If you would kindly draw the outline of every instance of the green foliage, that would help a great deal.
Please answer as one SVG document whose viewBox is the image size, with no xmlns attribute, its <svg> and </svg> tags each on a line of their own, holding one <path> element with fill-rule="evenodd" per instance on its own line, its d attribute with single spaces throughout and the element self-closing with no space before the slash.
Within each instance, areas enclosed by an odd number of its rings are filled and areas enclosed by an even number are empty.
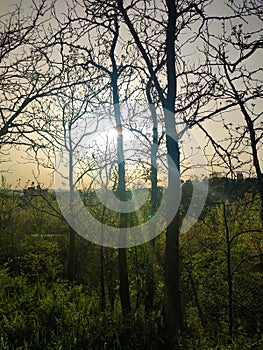
<svg viewBox="0 0 263 350">
<path fill-rule="evenodd" d="M 262 240 L 261 221 L 259 215 L 259 198 L 248 192 L 235 200 L 224 199 L 221 195 L 221 201 L 216 201 L 213 206 L 209 204 L 205 209 L 205 213 L 196 225 L 182 237 L 182 246 L 183 256 L 182 265 L 183 269 L 182 277 L 185 305 L 185 314 L 188 331 L 193 335 L 193 339 L 204 337 L 210 339 L 210 343 L 219 343 L 218 337 L 225 342 L 217 348 L 222 349 L 248 349 L 252 342 L 257 344 L 263 331 L 262 321 L 263 310 L 261 301 L 263 297 L 262 254 Z M 227 260 L 228 255 L 226 229 L 228 227 L 230 243 L 230 263 L 232 287 L 233 334 L 231 346 L 224 347 L 231 339 L 229 335 L 229 323 L 228 314 L 229 298 Z M 225 218 L 223 209 L 225 205 Z"/>
<path fill-rule="evenodd" d="M 110 311 L 100 312 L 98 299 L 85 295 L 82 286 L 70 286 L 66 283 L 55 283 L 49 288 L 44 283 L 29 285 L 26 276 L 10 277 L 6 270 L 1 270 L 0 275 L 1 290 L 0 295 L 0 309 L 1 349 L 124 349 L 153 348 L 156 341 L 157 328 L 153 319 L 145 319 L 138 313 L 126 319 L 121 314 L 120 310 L 116 310 L 112 315 Z"/>
<path fill-rule="evenodd" d="M 54 216 L 46 200 L 40 197 L 35 197 L 28 200 L 8 195 L 4 192 L 0 196 L 0 349 L 104 349 L 169 349 L 169 340 L 165 335 L 164 321 L 162 317 L 163 311 L 165 248 L 165 232 L 153 241 L 141 246 L 128 249 L 127 254 L 131 298 L 133 313 L 126 318 L 122 316 L 119 298 L 119 288 L 117 251 L 109 248 L 100 248 L 80 237 L 76 238 L 76 266 L 75 285 L 66 281 L 69 245 L 69 230 L 67 224 L 58 216 Z M 223 349 L 234 350 L 258 349 L 262 347 L 261 335 L 263 331 L 262 320 L 263 309 L 261 301 L 263 296 L 262 259 L 263 244 L 262 239 L 259 197 L 252 191 L 235 194 L 233 189 L 235 184 L 230 182 L 231 192 L 225 196 L 223 183 L 218 183 L 209 191 L 213 194 L 207 203 L 199 220 L 190 231 L 181 236 L 181 285 L 184 310 L 185 329 L 179 342 L 182 349 Z M 231 241 L 231 266 L 233 289 L 233 338 L 229 336 L 226 223 L 228 227 Z M 189 203 L 188 198 L 191 194 L 191 182 L 185 185 L 185 197 L 182 202 L 181 211 L 185 212 Z M 104 220 L 115 225 L 119 218 L 105 212 Z M 100 218 L 103 213 L 101 206 L 94 205 L 91 209 Z M 105 306 L 102 308 L 102 281 L 104 285 Z M 53 207 L 57 206 L 54 197 L 47 195 Z M 130 217 L 127 225 L 135 225 L 135 218 Z M 148 301 L 152 291 L 154 296 L 152 306 Z M 225 218 L 223 209 L 225 205 Z"/>
</svg>

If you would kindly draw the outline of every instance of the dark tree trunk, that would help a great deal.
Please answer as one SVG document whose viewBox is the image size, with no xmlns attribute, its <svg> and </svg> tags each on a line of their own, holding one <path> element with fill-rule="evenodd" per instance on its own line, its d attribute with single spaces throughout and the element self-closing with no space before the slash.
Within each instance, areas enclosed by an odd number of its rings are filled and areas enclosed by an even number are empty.
<svg viewBox="0 0 263 350">
<path fill-rule="evenodd" d="M 104 311 L 106 307 L 106 295 L 105 290 L 104 273 L 104 257 L 103 246 L 101 246 L 100 249 L 100 284 L 101 298 L 100 302 L 101 306 L 101 310 Z"/>
<path fill-rule="evenodd" d="M 76 234 L 74 230 L 70 227 L 70 231 L 69 250 L 68 269 L 68 279 L 71 283 L 72 282 L 75 280 L 76 264 Z"/>
<path fill-rule="evenodd" d="M 206 321 L 201 305 L 199 300 L 197 287 L 196 284 L 192 271 L 193 267 L 192 266 L 192 262 L 189 268 L 189 272 L 190 281 L 192 288 L 193 292 L 193 296 L 196 307 L 198 311 L 198 313 L 203 329 L 206 330 Z"/>
<path fill-rule="evenodd" d="M 115 270 L 114 258 L 112 255 L 112 250 L 109 249 L 111 248 L 106 248 L 106 267 L 105 276 L 108 294 L 111 311 L 113 312 L 114 308 L 115 296 L 116 282 L 115 284 L 116 279 Z"/>
<path fill-rule="evenodd" d="M 156 288 L 155 284 L 156 284 L 154 273 L 154 253 L 155 241 L 153 240 L 148 243 L 147 257 L 147 261 L 146 264 L 147 264 L 146 271 L 147 276 L 145 277 L 147 278 L 145 288 L 145 309 L 146 315 L 150 315 L 153 308 L 155 292 Z"/>
<path fill-rule="evenodd" d="M 175 109 L 176 91 L 175 46 L 176 6 L 174 0 L 166 0 L 168 11 L 168 21 L 166 37 L 167 67 L 168 92 L 167 97 L 163 102 L 165 117 L 166 143 L 168 159 L 168 189 L 167 198 L 169 204 L 179 200 L 180 194 L 180 157 L 179 152 L 178 137 L 175 124 Z M 180 263 L 179 252 L 180 215 L 178 211 L 169 225 L 166 232 L 166 251 L 165 274 L 165 302 L 164 307 L 167 332 L 171 342 L 171 348 L 177 349 L 178 345 L 178 338 L 183 326 L 182 310 L 180 286 Z M 168 211 L 173 209 L 168 207 Z"/>
<path fill-rule="evenodd" d="M 164 97 L 164 91 L 159 82 L 151 60 L 140 39 L 124 7 L 123 0 L 117 0 L 118 8 L 123 16 L 125 22 L 128 27 L 145 62 L 159 98 L 162 103 L 165 116 L 166 141 L 168 160 L 168 201 L 172 202 L 179 199 L 180 176 L 178 137 L 175 124 L 176 79 L 175 58 L 176 54 L 175 49 L 175 39 L 177 11 L 175 0 L 166 0 L 167 11 L 168 19 L 166 33 L 166 51 L 167 57 L 166 68 L 168 88 L 167 91 L 167 98 Z M 165 276 L 165 313 L 167 332 L 171 340 L 172 347 L 176 348 L 177 337 L 182 329 L 182 311 L 179 281 L 180 276 L 179 271 L 179 244 L 180 218 L 178 212 L 167 228 Z M 177 172 L 178 176 L 174 176 Z M 172 211 L 172 208 L 167 209 Z"/>
<path fill-rule="evenodd" d="M 175 217 L 167 228 L 166 236 L 165 269 L 165 301 L 164 306 L 166 326 L 167 330 L 167 334 L 171 340 L 172 344 L 176 346 L 180 332 L 182 329 L 182 320 L 183 322 L 182 314 L 181 297 L 179 279 L 180 274 L 179 263 L 179 213 Z"/>
<path fill-rule="evenodd" d="M 231 243 L 229 229 L 227 219 L 226 206 L 224 202 L 223 205 L 223 213 L 225 230 L 225 234 L 227 251 L 227 273 L 228 293 L 228 321 L 229 335 L 232 339 L 233 333 L 233 285 L 232 281 L 231 260 Z"/>
<path fill-rule="evenodd" d="M 125 201 L 126 199 L 125 165 L 123 145 L 123 139 L 122 126 L 120 106 L 118 86 L 118 74 L 116 62 L 115 57 L 115 51 L 118 39 L 119 33 L 119 29 L 117 21 L 117 16 L 115 16 L 115 31 L 113 40 L 111 48 L 110 56 L 112 64 L 112 68 L 111 81 L 113 97 L 114 111 L 116 126 L 117 134 L 117 148 L 118 170 L 118 195 L 120 200 Z M 127 261 L 126 248 L 119 248 L 118 251 L 119 275 L 120 283 L 120 298 L 122 307 L 122 311 L 124 315 L 130 314 L 131 308 L 129 286 L 128 274 Z M 122 228 L 127 227 L 127 217 L 124 213 L 120 213 L 120 227 Z"/>
<path fill-rule="evenodd" d="M 157 209 L 158 199 L 158 181 L 157 158 L 157 154 L 159 145 L 158 142 L 158 126 L 156 108 L 153 100 L 151 95 L 152 81 L 151 79 L 147 85 L 146 93 L 149 106 L 151 112 L 152 124 L 152 134 L 151 157 L 151 169 L 150 173 L 151 187 L 151 210 L 150 215 L 154 216 Z M 147 269 L 146 271 L 147 275 L 145 295 L 145 308 L 146 314 L 150 314 L 153 308 L 154 299 L 155 291 L 156 287 L 155 287 L 154 264 L 154 259 L 155 239 L 153 239 L 148 243 L 147 256 Z"/>
<path fill-rule="evenodd" d="M 131 311 L 130 297 L 129 288 L 128 274 L 127 263 L 126 249 L 124 248 L 119 248 L 118 251 L 119 272 L 120 284 L 120 297 L 123 315 L 125 316 L 129 314 Z"/>
<path fill-rule="evenodd" d="M 180 286 L 180 256 L 179 241 L 180 225 L 181 219 L 178 211 L 175 215 L 173 212 L 173 203 L 180 200 L 180 175 L 179 152 L 176 129 L 174 123 L 174 114 L 169 112 L 166 108 L 165 114 L 166 132 L 166 142 L 168 157 L 168 182 L 167 201 L 172 206 L 167 208 L 167 213 L 170 217 L 174 216 L 166 231 L 166 240 L 165 283 L 165 303 L 164 307 L 167 333 L 173 345 L 176 349 L 178 336 L 182 330 L 183 323 Z"/>
</svg>

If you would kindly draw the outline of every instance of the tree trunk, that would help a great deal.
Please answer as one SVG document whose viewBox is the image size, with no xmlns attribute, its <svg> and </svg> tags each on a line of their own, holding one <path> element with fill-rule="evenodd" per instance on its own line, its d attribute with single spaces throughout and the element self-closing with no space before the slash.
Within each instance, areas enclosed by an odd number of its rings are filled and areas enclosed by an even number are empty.
<svg viewBox="0 0 263 350">
<path fill-rule="evenodd" d="M 160 84 L 151 60 L 140 39 L 123 5 L 123 0 L 117 0 L 118 8 L 135 41 L 135 43 L 140 51 L 144 60 L 163 107 L 165 117 L 166 141 L 168 160 L 168 201 L 171 203 L 179 198 L 180 176 L 175 176 L 175 174 L 179 174 L 180 170 L 179 163 L 179 156 L 178 137 L 175 126 L 175 103 L 177 86 L 176 85 L 176 79 L 175 58 L 176 54 L 175 50 L 177 7 L 175 0 L 165 0 L 167 8 L 168 21 L 166 31 L 166 45 L 165 49 L 167 56 L 166 66 L 167 80 L 167 98 L 164 97 L 165 93 Z M 179 214 L 177 213 L 172 221 L 167 228 L 165 275 L 165 316 L 167 324 L 167 331 L 172 343 L 176 344 L 177 336 L 180 332 L 182 328 L 182 312 L 179 282 L 179 230 L 180 226 L 179 221 Z M 172 211 L 172 208 L 167 209 Z"/>
<path fill-rule="evenodd" d="M 180 271 L 179 244 L 180 222 L 181 220 L 179 212 L 175 214 L 173 212 L 173 207 L 167 207 L 167 213 L 170 217 L 174 216 L 166 231 L 166 251 L 165 274 L 165 305 L 164 305 L 167 333 L 171 341 L 172 346 L 176 348 L 179 335 L 182 329 L 182 311 L 180 287 Z M 167 110 L 165 111 L 166 137 L 166 142 L 168 157 L 168 182 L 167 201 L 172 206 L 175 201 L 180 200 L 180 175 L 179 152 L 176 129 L 175 126 L 174 115 Z"/>
<path fill-rule="evenodd" d="M 200 303 L 199 299 L 198 294 L 196 283 L 192 272 L 193 267 L 192 266 L 192 261 L 188 272 L 189 273 L 190 281 L 192 287 L 194 300 L 195 301 L 196 309 L 197 307 L 199 317 L 204 331 L 206 330 L 206 319 L 205 319 L 203 311 L 201 306 Z"/>
<path fill-rule="evenodd" d="M 109 249 L 111 248 L 106 248 L 106 268 L 105 275 L 107 288 L 110 306 L 112 312 L 114 311 L 115 293 L 116 285 L 115 280 L 116 282 L 115 270 L 114 259 L 112 255 L 113 251 Z"/>
<path fill-rule="evenodd" d="M 168 87 L 167 98 L 163 100 L 163 104 L 165 119 L 166 143 L 168 162 L 168 184 L 167 201 L 171 204 L 180 199 L 180 160 L 178 140 L 178 136 L 175 123 L 175 105 L 177 85 L 176 78 L 175 58 L 176 54 L 175 49 L 175 33 L 177 12 L 176 5 L 174 0 L 166 0 L 168 11 L 168 22 L 166 36 L 167 66 L 166 64 Z M 164 306 L 166 326 L 172 349 L 178 348 L 178 338 L 183 326 L 182 310 L 180 286 L 180 270 L 179 265 L 180 263 L 179 252 L 180 215 L 178 210 L 173 219 L 166 229 L 166 250 L 165 273 L 165 301 Z M 168 212 L 174 208 L 167 208 Z M 171 211 L 168 215 L 173 215 Z"/>
<path fill-rule="evenodd" d="M 165 264 L 165 298 L 164 305 L 165 319 L 167 331 L 167 334 L 173 346 L 176 346 L 180 332 L 182 329 L 182 315 L 181 296 L 179 280 L 180 273 L 179 264 L 179 213 L 175 217 L 167 228 L 166 237 L 166 250 L 165 255 L 166 259 Z"/>
<path fill-rule="evenodd" d="M 127 264 L 126 249 L 124 248 L 119 248 L 118 251 L 119 272 L 120 286 L 120 297 L 123 315 L 126 316 L 131 312 L 130 296 L 129 289 L 128 273 Z"/>
<path fill-rule="evenodd" d="M 69 250 L 68 271 L 68 281 L 73 282 L 75 278 L 76 266 L 76 233 L 72 227 L 70 225 L 70 235 Z M 70 124 L 68 128 L 69 142 L 68 154 L 69 156 L 69 175 L 68 173 L 69 179 L 70 201 L 69 206 L 71 214 L 75 211 L 73 210 L 74 204 L 74 191 L 73 170 L 74 170 L 73 163 L 73 149 L 71 133 L 71 126 Z"/>
<path fill-rule="evenodd" d="M 118 39 L 119 33 L 119 29 L 117 21 L 117 14 L 115 17 L 115 29 L 114 36 L 111 48 L 110 56 L 112 64 L 112 68 L 111 81 L 113 96 L 114 112 L 116 125 L 117 135 L 117 148 L 118 170 L 118 196 L 121 201 L 125 201 L 126 199 L 125 165 L 123 145 L 123 139 L 122 126 L 120 106 L 118 86 L 118 74 L 116 62 L 115 57 L 115 51 Z M 122 307 L 122 311 L 124 315 L 130 314 L 131 308 L 129 286 L 127 262 L 126 248 L 119 248 L 118 251 L 119 275 L 120 283 L 120 298 Z M 124 213 L 120 213 L 120 227 L 122 228 L 127 227 L 127 215 Z"/>
<path fill-rule="evenodd" d="M 223 205 L 223 213 L 225 230 L 225 234 L 227 250 L 227 273 L 228 293 L 228 321 L 229 335 L 232 339 L 233 333 L 233 286 L 232 281 L 231 260 L 231 244 L 229 230 L 227 219 L 226 206 L 224 202 Z"/>
<path fill-rule="evenodd" d="M 158 126 L 156 108 L 153 100 L 151 95 L 152 81 L 150 80 L 147 85 L 146 93 L 149 106 L 151 112 L 152 124 L 153 125 L 152 130 L 151 160 L 151 169 L 150 173 L 151 181 L 151 204 L 150 206 L 151 210 L 150 215 L 154 216 L 157 209 L 158 199 L 158 181 L 157 158 L 157 154 L 159 145 L 158 142 Z M 145 295 L 145 310 L 147 315 L 149 315 L 153 308 L 155 289 L 154 263 L 155 239 L 152 239 L 147 245 L 147 277 Z"/>
<path fill-rule="evenodd" d="M 76 262 L 76 234 L 74 230 L 70 226 L 70 233 L 69 250 L 68 269 L 68 279 L 71 283 L 72 282 L 75 280 Z"/>
<path fill-rule="evenodd" d="M 106 295 L 105 291 L 104 274 L 104 261 L 103 246 L 101 246 L 100 249 L 100 284 L 101 298 L 100 302 L 101 306 L 101 310 L 104 311 L 106 307 Z"/>
</svg>

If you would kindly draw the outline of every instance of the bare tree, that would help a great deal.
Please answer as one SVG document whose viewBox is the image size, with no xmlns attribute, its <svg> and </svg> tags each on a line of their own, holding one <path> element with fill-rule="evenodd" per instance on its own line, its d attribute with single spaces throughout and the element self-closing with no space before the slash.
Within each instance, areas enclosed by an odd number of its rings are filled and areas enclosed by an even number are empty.
<svg viewBox="0 0 263 350">
<path fill-rule="evenodd" d="M 203 22 L 205 2 L 177 2 L 168 0 L 159 2 L 153 1 L 146 3 L 142 1 L 137 1 L 126 7 L 122 0 L 118 0 L 117 3 L 119 11 L 133 38 L 134 43 L 143 59 L 148 73 L 151 78 L 160 101 L 163 111 L 166 136 L 166 144 L 168 160 L 168 202 L 172 202 L 176 198 L 180 197 L 179 191 L 180 183 L 180 159 L 178 139 L 178 132 L 176 126 L 176 105 L 179 88 L 177 84 L 181 73 L 180 69 L 176 63 L 185 42 L 180 35 L 189 26 Z M 166 232 L 166 240 L 165 315 L 168 334 L 174 347 L 178 346 L 178 336 L 183 327 L 182 318 L 182 309 L 180 287 L 180 277 L 179 236 L 181 219 L 178 211 L 172 221 L 168 226 Z M 194 104 L 196 100 L 191 100 L 188 107 Z M 194 40 L 191 33 L 188 38 L 189 41 Z M 188 108 L 185 103 L 184 109 Z"/>
<path fill-rule="evenodd" d="M 27 10 L 23 8 L 22 4 L 17 5 L 14 10 L 0 17 L 0 25 L 1 29 L 0 40 L 0 77 L 1 81 L 0 88 L 0 144 L 25 145 L 31 146 L 36 144 L 35 131 L 40 129 L 45 130 L 48 126 L 45 119 L 40 117 L 41 105 L 44 98 L 48 98 L 64 88 L 79 83 L 74 81 L 66 82 L 61 80 L 61 75 L 62 77 L 68 68 L 65 64 L 65 53 L 59 30 L 59 24 L 53 19 L 54 3 L 49 1 L 33 1 Z"/>
<path fill-rule="evenodd" d="M 125 165 L 123 145 L 122 120 L 120 107 L 119 84 L 123 86 L 129 83 L 124 79 L 120 84 L 120 77 L 124 70 L 129 70 L 128 66 L 119 65 L 117 61 L 117 47 L 119 45 L 119 25 L 117 15 L 113 13 L 110 14 L 104 9 L 108 7 L 104 4 L 100 8 L 92 1 L 79 2 L 78 7 L 68 8 L 68 15 L 66 23 L 62 27 L 63 36 L 71 26 L 74 30 L 70 42 L 66 39 L 63 44 L 73 50 L 77 50 L 79 57 L 86 57 L 81 67 L 86 71 L 91 67 L 99 72 L 104 77 L 100 80 L 101 84 L 106 83 L 110 88 L 110 94 L 104 94 L 101 100 L 101 104 L 109 104 L 113 106 L 114 110 L 114 122 L 117 133 L 117 153 L 118 177 L 117 194 L 122 201 L 125 201 L 126 195 L 126 186 Z M 120 287 L 120 298 L 124 315 L 128 314 L 131 310 L 127 265 L 126 248 L 119 248 L 118 252 Z M 127 216 L 120 213 L 120 227 L 127 227 Z M 128 74 L 126 80 L 130 80 L 130 74 Z M 85 17 L 80 15 L 85 11 Z M 86 40 L 83 42 L 84 36 Z"/>
<path fill-rule="evenodd" d="M 217 27 L 221 27 L 220 32 L 213 32 L 215 18 L 207 22 L 207 31 L 202 35 L 206 45 L 205 53 L 209 70 L 208 74 L 210 79 L 214 81 L 215 85 L 214 96 L 211 96 L 214 103 L 212 112 L 206 111 L 204 114 L 206 118 L 219 120 L 225 131 L 223 142 L 216 141 L 216 136 L 202 128 L 206 135 L 212 142 L 217 152 L 229 167 L 230 171 L 244 169 L 252 162 L 256 174 L 261 202 L 261 216 L 263 220 L 263 184 L 262 169 L 260 163 L 260 155 L 262 151 L 262 142 L 263 138 L 262 127 L 263 123 L 261 106 L 262 100 L 262 70 L 258 65 L 263 45 L 262 38 L 262 15 L 260 9 L 260 1 L 244 2 L 232 2 L 227 3 L 233 16 L 217 18 Z"/>
<path fill-rule="evenodd" d="M 66 189 L 69 193 L 67 198 L 69 202 L 68 206 L 70 213 L 74 213 L 75 197 L 76 192 L 83 182 L 87 186 L 92 182 L 88 175 L 96 168 L 95 160 L 92 156 L 91 146 L 85 144 L 85 139 L 96 131 L 100 121 L 103 117 L 96 114 L 93 110 L 97 108 L 98 95 L 106 88 L 98 85 L 99 81 L 93 71 L 86 72 L 76 66 L 75 57 L 70 52 L 69 57 L 64 56 L 64 62 L 65 66 L 70 67 L 61 77 L 62 86 L 59 92 L 54 96 L 47 98 L 41 102 L 41 109 L 39 108 L 40 120 L 44 120 L 46 125 L 46 129 L 36 128 L 35 132 L 38 136 L 37 140 L 40 146 L 33 149 L 36 162 L 41 163 L 41 159 L 43 159 L 41 166 L 50 168 L 54 172 L 59 172 L 66 184 Z M 76 239 L 77 235 L 73 227 L 69 226 L 70 235 L 69 244 L 68 279 L 71 281 L 75 281 L 77 251 L 76 253 Z M 66 163 L 67 173 L 63 173 L 56 163 L 60 154 L 61 151 Z M 32 151 L 32 147 L 28 152 Z"/>
<path fill-rule="evenodd" d="M 23 113 L 29 110 L 30 104 L 35 100 L 48 94 L 53 88 L 57 77 L 61 72 L 61 67 L 53 65 L 44 66 L 50 60 L 50 55 L 45 48 L 45 37 L 44 28 L 47 23 L 47 17 L 51 7 L 44 1 L 39 5 L 34 2 L 26 15 L 23 11 L 22 4 L 18 5 L 11 13 L 1 16 L 0 21 L 1 30 L 0 39 L 0 70 L 1 84 L 0 111 L 1 115 L 0 126 L 0 133 L 1 143 L 17 143 L 22 131 L 28 134 L 32 131 L 29 125 L 34 124 L 32 115 Z M 51 74 L 53 68 L 57 71 Z"/>
</svg>

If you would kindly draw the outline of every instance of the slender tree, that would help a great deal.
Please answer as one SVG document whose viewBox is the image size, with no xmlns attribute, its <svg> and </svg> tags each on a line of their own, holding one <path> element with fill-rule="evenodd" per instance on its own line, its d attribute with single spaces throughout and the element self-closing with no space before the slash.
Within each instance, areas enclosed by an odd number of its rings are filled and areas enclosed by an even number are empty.
<svg viewBox="0 0 263 350">
<path fill-rule="evenodd" d="M 169 203 L 173 202 L 177 198 L 179 201 L 180 167 L 180 160 L 178 138 L 178 132 L 175 121 L 176 111 L 176 105 L 178 90 L 177 80 L 180 75 L 176 67 L 176 62 L 179 55 L 180 40 L 180 35 L 187 26 L 200 19 L 203 20 L 203 8 L 205 3 L 191 1 L 184 3 L 167 0 L 158 3 L 154 1 L 147 3 L 139 2 L 126 7 L 122 0 L 118 0 L 117 3 L 119 11 L 133 39 L 134 43 L 141 55 L 151 78 L 159 98 L 163 111 L 166 136 L 166 144 L 168 160 L 168 188 L 167 199 Z M 180 261 L 179 250 L 180 214 L 177 212 L 166 231 L 165 298 L 165 313 L 167 332 L 174 347 L 178 346 L 178 336 L 183 327 L 182 318 L 182 308 L 180 288 L 180 272 L 179 267 Z M 140 19 L 140 28 L 138 28 L 138 15 Z M 165 88 L 163 85 L 163 80 L 165 80 Z M 179 47 L 175 47 L 177 42 Z M 189 105 L 195 103 L 191 101 Z"/>
<path fill-rule="evenodd" d="M 207 62 L 209 78 L 215 82 L 215 94 L 212 98 L 215 102 L 212 112 L 206 112 L 206 117 L 213 118 L 221 121 L 226 131 L 220 146 L 215 140 L 216 136 L 202 129 L 210 139 L 214 138 L 213 143 L 221 158 L 225 158 L 231 172 L 234 168 L 240 171 L 243 164 L 246 171 L 245 165 L 250 163 L 251 158 L 258 183 L 258 187 L 261 200 L 261 216 L 263 220 L 263 186 L 262 167 L 260 163 L 260 152 L 262 152 L 262 123 L 263 123 L 261 106 L 262 98 L 262 81 L 260 76 L 261 70 L 258 64 L 263 45 L 262 38 L 262 16 L 260 8 L 260 1 L 242 2 L 240 3 L 233 1 L 228 3 L 233 16 L 217 18 L 218 25 L 222 28 L 219 32 L 215 33 L 209 27 L 213 27 L 212 20 L 207 22 L 208 29 L 203 36 L 206 46 L 205 53 Z"/>
<path fill-rule="evenodd" d="M 126 197 L 126 186 L 125 165 L 123 145 L 123 131 L 119 92 L 120 76 L 125 69 L 129 69 L 128 66 L 119 65 L 117 61 L 117 54 L 120 38 L 118 17 L 114 12 L 108 13 L 107 5 L 102 3 L 100 7 L 93 1 L 83 1 L 78 9 L 69 10 L 67 22 L 63 29 L 65 31 L 69 29 L 67 27 L 78 21 L 78 30 L 75 30 L 73 39 L 69 42 L 66 39 L 65 43 L 70 49 L 78 50 L 79 57 L 85 57 L 85 61 L 82 65 L 83 70 L 88 70 L 90 66 L 94 68 L 106 78 L 110 87 L 110 95 L 105 95 L 100 104 L 107 104 L 113 106 L 114 123 L 117 133 L 117 152 L 118 174 L 117 194 L 120 200 L 125 201 Z M 131 309 L 127 263 L 126 248 L 118 248 L 118 254 L 120 289 L 120 297 L 123 313 L 126 316 L 131 310 Z M 120 213 L 120 227 L 127 227 L 126 215 Z M 80 19 L 79 11 L 85 9 L 85 17 Z M 88 39 L 88 43 L 83 44 L 82 38 L 85 34 Z M 100 44 L 95 46 L 94 40 Z"/>
<path fill-rule="evenodd" d="M 44 157 L 43 167 L 48 167 L 54 172 L 59 172 L 67 185 L 65 189 L 69 191 L 68 202 L 68 208 L 70 213 L 74 213 L 75 199 L 76 192 L 83 181 L 89 182 L 92 180 L 87 180 L 88 175 L 97 167 L 93 158 L 87 154 L 87 145 L 83 146 L 83 141 L 87 136 L 92 134 L 96 131 L 100 121 L 104 117 L 97 115 L 93 112 L 91 117 L 91 111 L 97 107 L 96 101 L 100 93 L 104 88 L 97 85 L 99 80 L 93 77 L 93 72 L 89 71 L 89 74 L 81 70 L 74 66 L 75 56 L 70 53 L 69 57 L 64 56 L 64 66 L 71 67 L 66 70 L 65 74 L 60 77 L 65 86 L 57 94 L 41 102 L 41 109 L 38 108 L 39 113 L 47 126 L 44 130 L 40 128 L 35 130 L 40 146 L 35 148 L 34 158 L 40 163 Z M 76 244 L 77 234 L 72 226 L 69 226 L 69 244 L 68 277 L 69 281 L 74 281 L 76 277 L 77 246 Z M 63 173 L 61 169 L 57 169 L 56 159 L 61 151 L 67 163 L 67 174 Z"/>
</svg>

